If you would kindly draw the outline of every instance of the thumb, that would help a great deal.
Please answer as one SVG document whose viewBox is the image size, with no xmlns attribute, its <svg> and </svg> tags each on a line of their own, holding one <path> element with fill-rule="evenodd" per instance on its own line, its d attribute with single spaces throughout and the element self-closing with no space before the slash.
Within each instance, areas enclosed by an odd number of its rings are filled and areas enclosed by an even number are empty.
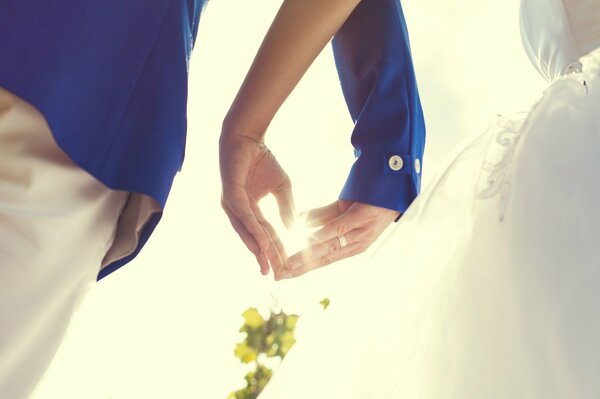
<svg viewBox="0 0 600 399">
<path fill-rule="evenodd" d="M 283 223 L 286 228 L 291 228 L 294 222 L 295 208 L 291 185 L 292 184 L 286 184 L 279 189 L 273 192 L 273 194 L 277 201 L 281 219 Z"/>
</svg>

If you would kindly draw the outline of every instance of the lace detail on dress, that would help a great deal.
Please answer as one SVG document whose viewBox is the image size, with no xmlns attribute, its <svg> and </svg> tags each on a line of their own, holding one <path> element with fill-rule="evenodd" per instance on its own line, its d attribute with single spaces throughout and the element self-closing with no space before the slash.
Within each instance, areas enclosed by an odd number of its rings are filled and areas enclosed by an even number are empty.
<svg viewBox="0 0 600 399">
<path fill-rule="evenodd" d="M 503 221 L 505 216 L 507 200 L 511 190 L 511 170 L 509 166 L 512 163 L 516 147 L 522 132 L 526 130 L 529 119 L 534 115 L 537 108 L 542 102 L 552 101 L 553 95 L 559 91 L 566 90 L 573 92 L 583 89 L 587 95 L 591 89 L 590 82 L 596 83 L 600 74 L 600 49 L 596 49 L 577 62 L 572 63 L 569 69 L 569 73 L 554 81 L 544 92 L 542 96 L 532 107 L 529 112 L 511 117 L 499 115 L 491 127 L 493 137 L 484 159 L 479 181 L 483 188 L 479 187 L 476 196 L 476 200 L 484 200 L 498 197 L 499 207 L 499 220 Z"/>
<path fill-rule="evenodd" d="M 496 132 L 482 166 L 482 175 L 481 179 L 485 187 L 476 195 L 476 199 L 480 200 L 489 199 L 499 195 L 499 217 L 501 222 L 504 219 L 506 200 L 510 191 L 510 172 L 508 167 L 511 163 L 519 137 L 522 125 L 522 118 L 514 120 L 502 115 L 498 115 L 495 126 L 500 130 Z"/>
</svg>

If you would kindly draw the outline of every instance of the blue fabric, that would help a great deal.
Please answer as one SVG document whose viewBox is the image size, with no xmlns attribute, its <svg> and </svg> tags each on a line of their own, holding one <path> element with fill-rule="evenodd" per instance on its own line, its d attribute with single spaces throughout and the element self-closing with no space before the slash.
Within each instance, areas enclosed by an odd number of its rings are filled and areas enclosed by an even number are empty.
<svg viewBox="0 0 600 399">
<path fill-rule="evenodd" d="M 189 59 L 196 36 L 200 14 L 206 0 L 0 0 L 0 85 L 34 105 L 45 117 L 59 146 L 82 168 L 113 189 L 148 194 L 164 207 L 175 175 L 181 167 L 184 157 Z M 344 94 L 356 126 L 351 138 L 358 157 L 342 193 L 343 198 L 404 211 L 418 192 L 420 177 L 412 167 L 411 159 L 421 158 L 424 144 L 424 126 L 410 53 L 406 26 L 398 0 L 363 0 L 333 40 L 333 47 Z M 107 266 L 98 277 L 103 278 L 131 260 L 138 254 L 161 218 L 159 212 L 145 227 L 140 244 L 133 255 Z M 398 153 L 405 158 L 405 166 L 399 172 L 386 168 L 387 158 Z"/>
<path fill-rule="evenodd" d="M 175 175 L 180 170 L 184 157 L 188 76 L 188 65 L 204 0 L 44 0 L 0 0 L 0 85 L 29 102 L 44 115 L 58 144 L 74 162 L 112 189 L 143 193 L 152 197 L 164 207 Z M 161 214 L 156 214 L 145 227 L 140 244 L 133 255 L 103 269 L 98 278 L 104 277 L 132 259 L 141 249 L 160 219 Z"/>
<path fill-rule="evenodd" d="M 340 196 L 343 199 L 361 202 L 404 212 L 416 197 L 420 189 L 421 173 L 414 166 L 417 159 L 421 165 L 425 142 L 425 126 L 412 59 L 406 23 L 399 0 L 362 0 L 334 38 L 333 43 L 334 54 L 343 92 L 355 125 L 352 135 L 352 143 L 355 149 L 356 160 Z M 403 167 L 397 171 L 390 168 L 389 159 L 396 154 L 403 159 Z"/>
<path fill-rule="evenodd" d="M 203 0 L 106 0 L 96 1 L 68 0 L 0 0 L 0 85 L 31 103 L 45 116 L 58 144 L 79 165 L 111 188 L 148 194 L 164 206 L 174 177 L 182 164 L 185 140 L 188 62 Z"/>
</svg>

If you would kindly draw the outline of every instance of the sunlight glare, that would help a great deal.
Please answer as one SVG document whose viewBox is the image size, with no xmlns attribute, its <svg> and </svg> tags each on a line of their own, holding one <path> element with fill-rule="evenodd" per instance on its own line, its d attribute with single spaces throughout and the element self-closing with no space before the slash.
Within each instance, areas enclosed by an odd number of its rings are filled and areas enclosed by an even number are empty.
<svg viewBox="0 0 600 399">
<path fill-rule="evenodd" d="M 306 215 L 300 215 L 296 217 L 296 218 L 291 228 L 286 231 L 283 239 L 285 247 L 289 251 L 289 255 L 293 254 L 307 247 L 309 243 L 309 236 L 313 233 L 315 229 L 307 227 L 306 222 Z"/>
</svg>

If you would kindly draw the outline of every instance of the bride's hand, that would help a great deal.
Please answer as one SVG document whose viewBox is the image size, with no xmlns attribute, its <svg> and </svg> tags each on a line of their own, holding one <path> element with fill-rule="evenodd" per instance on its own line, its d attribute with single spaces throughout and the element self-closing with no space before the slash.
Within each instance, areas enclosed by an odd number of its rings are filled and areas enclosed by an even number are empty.
<svg viewBox="0 0 600 399">
<path fill-rule="evenodd" d="M 251 137 L 230 134 L 222 135 L 219 145 L 222 192 L 221 204 L 233 227 L 249 250 L 255 255 L 263 275 L 268 274 L 271 267 L 275 272 L 282 268 L 287 260 L 287 256 L 280 240 L 272 226 L 264 217 L 258 205 L 259 200 L 271 193 L 277 200 L 282 220 L 288 226 L 292 223 L 294 211 L 290 179 L 265 144 Z"/>
<path fill-rule="evenodd" d="M 400 212 L 362 203 L 339 200 L 327 206 L 309 211 L 306 218 L 306 224 L 310 227 L 322 227 L 311 236 L 311 245 L 290 257 L 286 268 L 277 271 L 276 278 L 281 279 L 296 277 L 318 268 L 332 263 L 364 252 L 400 214 Z"/>
</svg>

